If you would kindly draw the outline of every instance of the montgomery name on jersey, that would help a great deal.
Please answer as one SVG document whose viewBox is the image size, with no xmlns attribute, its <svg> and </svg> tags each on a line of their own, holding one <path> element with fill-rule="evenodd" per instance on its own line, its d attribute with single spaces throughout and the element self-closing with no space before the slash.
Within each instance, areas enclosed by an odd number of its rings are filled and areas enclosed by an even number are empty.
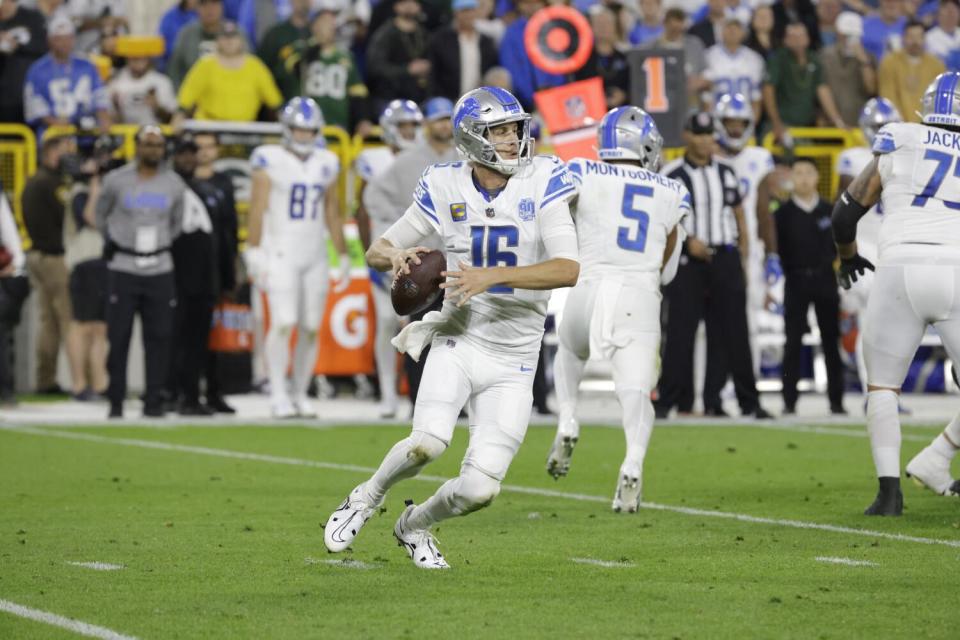
<svg viewBox="0 0 960 640">
<path fill-rule="evenodd" d="M 567 164 L 578 192 L 585 195 L 576 202 L 575 213 L 581 267 L 580 282 L 587 282 L 610 275 L 622 274 L 628 276 L 631 286 L 640 286 L 659 293 L 660 273 L 668 236 L 692 206 L 686 186 L 678 181 L 639 167 L 575 158 Z"/>
<path fill-rule="evenodd" d="M 459 270 L 461 261 L 476 267 L 527 266 L 552 258 L 578 259 L 577 255 L 548 255 L 543 241 L 559 236 L 575 237 L 576 231 L 565 204 L 576 195 L 574 182 L 566 166 L 553 156 L 537 156 L 513 176 L 498 195 L 488 200 L 474 181 L 471 167 L 466 161 L 433 165 L 424 172 L 405 217 L 425 234 L 436 232 L 442 238 L 449 271 Z M 442 335 L 462 335 L 466 340 L 489 350 L 515 349 L 518 353 L 536 353 L 539 349 L 550 291 L 516 290 L 499 286 L 472 298 L 463 308 L 450 299 L 443 304 L 444 325 Z"/>
<path fill-rule="evenodd" d="M 324 215 L 324 197 L 328 189 L 334 188 L 339 171 L 339 159 L 328 149 L 318 148 L 303 160 L 282 145 L 263 145 L 255 149 L 251 157 L 252 168 L 266 170 L 271 182 L 270 196 L 264 223 L 262 244 L 275 254 L 291 257 L 304 262 L 325 259 L 327 252 L 325 242 L 327 230 Z"/>
</svg>

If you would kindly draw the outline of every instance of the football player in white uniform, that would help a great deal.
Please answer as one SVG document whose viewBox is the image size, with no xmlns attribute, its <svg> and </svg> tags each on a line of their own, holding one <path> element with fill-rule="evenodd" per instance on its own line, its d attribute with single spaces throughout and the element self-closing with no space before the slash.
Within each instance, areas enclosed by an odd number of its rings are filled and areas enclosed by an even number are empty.
<svg viewBox="0 0 960 640">
<path fill-rule="evenodd" d="M 743 209 L 748 235 L 748 254 L 746 258 L 747 298 L 747 319 L 755 374 L 759 373 L 761 350 L 757 346 L 758 319 L 766 304 L 770 290 L 783 275 L 776 244 L 776 232 L 769 206 L 774 165 L 772 154 L 763 147 L 748 145 L 754 133 L 755 117 L 750 101 L 742 94 L 734 93 L 721 96 L 714 109 L 719 153 L 733 165 L 740 182 Z"/>
<path fill-rule="evenodd" d="M 878 265 L 867 307 L 863 340 L 868 382 L 867 417 L 873 457 L 879 481 L 878 498 L 864 511 L 868 515 L 901 515 L 903 502 L 900 486 L 900 450 L 901 438 L 898 408 L 900 388 L 927 326 L 933 325 L 954 362 L 960 354 L 960 202 L 960 72 L 941 73 L 926 90 L 921 103 L 922 124 L 906 123 L 888 124 L 877 133 L 872 146 L 875 157 L 840 196 L 833 212 L 833 230 L 841 262 L 839 278 L 844 289 L 875 265 L 858 253 L 857 222 L 882 198 L 884 215 L 879 238 Z M 950 464 L 960 444 L 960 418 L 958 414 L 938 437 L 907 465 L 906 472 L 939 494 L 948 495 L 959 489 L 950 476 Z"/>
<path fill-rule="evenodd" d="M 429 530 L 435 523 L 488 506 L 499 493 L 501 483 L 524 438 L 532 410 L 532 388 L 550 289 L 575 285 L 579 273 L 577 238 L 567 202 L 577 193 L 566 166 L 553 156 L 534 156 L 529 129 L 530 118 L 513 95 L 501 88 L 483 87 L 466 93 L 454 108 L 454 141 L 467 161 L 433 165 L 424 172 L 408 211 L 367 252 L 368 263 L 380 269 L 406 273 L 409 261 L 418 262 L 424 241 L 436 233 L 442 238 L 447 258 L 444 307 L 409 325 L 393 340 L 398 349 L 417 359 L 425 346 L 431 345 L 414 411 L 412 433 L 389 451 L 373 477 L 354 488 L 325 523 L 324 544 L 332 553 L 346 549 L 395 483 L 416 474 L 449 446 L 460 409 L 467 404 L 470 424 L 469 446 L 458 477 L 445 482 L 433 496 L 416 506 L 408 502 L 394 528 L 394 535 L 419 568 L 449 568 Z"/>
<path fill-rule="evenodd" d="M 750 101 L 747 105 L 753 114 L 760 111 L 762 94 L 761 89 L 766 68 L 765 59 L 756 52 L 743 44 L 746 33 L 745 25 L 741 20 L 739 12 L 733 12 L 724 18 L 720 41 L 706 50 L 705 55 L 706 68 L 703 76 L 713 84 L 707 107 L 714 105 L 725 95 L 742 95 Z"/>
<path fill-rule="evenodd" d="M 862 147 L 852 147 L 844 150 L 838 157 L 837 166 L 839 177 L 838 193 L 843 193 L 851 183 L 873 159 L 874 155 L 871 149 L 877 132 L 885 125 L 891 123 L 902 122 L 902 117 L 894 105 L 886 98 L 873 98 L 866 103 L 861 113 L 858 123 L 867 145 Z M 867 307 L 867 302 L 873 280 L 873 273 L 867 272 L 858 282 L 857 287 L 843 291 L 841 298 L 844 310 L 858 315 L 858 334 L 855 354 L 859 377 L 864 395 L 867 391 L 867 372 L 863 354 L 864 313 Z M 881 203 L 877 203 L 860 220 L 857 227 L 857 238 L 858 252 L 869 261 L 877 261 L 878 244 L 882 215 Z"/>
<path fill-rule="evenodd" d="M 369 183 L 385 173 L 393 163 L 396 156 L 401 151 L 414 148 L 420 139 L 423 114 L 414 101 L 397 99 L 390 102 L 380 116 L 379 123 L 386 146 L 369 148 L 362 151 L 354 162 L 354 167 L 361 180 L 358 209 L 356 219 L 361 242 L 365 250 L 369 249 L 372 240 L 379 237 L 395 220 L 384 220 L 375 215 L 371 216 L 363 202 L 363 195 Z M 396 381 L 396 352 L 390 341 L 396 334 L 399 328 L 399 319 L 393 309 L 390 293 L 390 282 L 380 273 L 370 268 L 370 282 L 376 320 L 374 351 L 381 397 L 380 417 L 391 417 L 395 414 L 397 402 Z"/>
<path fill-rule="evenodd" d="M 567 474 L 572 451 L 580 435 L 575 413 L 579 386 L 587 359 L 602 358 L 612 362 L 615 389 L 623 411 L 623 424 L 626 440 L 626 457 L 621 465 L 612 510 L 635 513 L 641 500 L 642 466 L 653 426 L 654 408 L 649 395 L 657 382 L 660 339 L 661 273 L 677 246 L 680 218 L 690 211 L 690 197 L 685 186 L 675 180 L 657 174 L 663 141 L 651 116 L 636 106 L 622 106 L 609 111 L 598 127 L 598 161 L 576 158 L 567 164 L 580 195 L 574 210 L 581 260 L 580 280 L 567 298 L 559 331 L 559 346 L 555 361 L 555 380 L 559 411 L 558 429 L 547 463 L 547 472 L 556 479 Z"/>
<path fill-rule="evenodd" d="M 283 145 L 261 145 L 251 154 L 252 176 L 248 245 L 245 256 L 249 271 L 267 293 L 270 313 L 270 324 L 265 343 L 271 394 L 271 411 L 275 418 L 313 417 L 316 413 L 306 397 L 317 354 L 317 335 L 323 316 L 328 285 L 327 244 L 328 233 L 339 256 L 339 271 L 336 286 L 339 290 L 349 284 L 349 262 L 343 231 L 336 185 L 340 165 L 336 155 L 320 146 L 323 118 L 320 108 L 311 98 L 292 98 L 282 111 Z M 286 379 L 290 356 L 290 336 L 296 326 L 297 342 L 294 350 L 291 394 L 287 389 Z"/>
</svg>

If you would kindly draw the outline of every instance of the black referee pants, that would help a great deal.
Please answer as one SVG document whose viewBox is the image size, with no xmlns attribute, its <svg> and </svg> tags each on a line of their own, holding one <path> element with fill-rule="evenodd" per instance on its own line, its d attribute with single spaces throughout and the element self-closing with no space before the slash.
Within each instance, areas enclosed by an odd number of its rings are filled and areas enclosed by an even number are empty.
<svg viewBox="0 0 960 640">
<path fill-rule="evenodd" d="M 176 310 L 175 349 L 174 365 L 170 367 L 171 375 L 171 391 L 175 392 L 183 403 L 191 405 L 199 404 L 199 390 L 201 373 L 208 368 L 208 344 L 214 305 L 213 295 L 190 295 L 179 296 Z"/>
<path fill-rule="evenodd" d="M 709 263 L 684 255 L 675 280 L 666 288 L 668 307 L 662 374 L 659 386 L 658 408 L 664 411 L 676 406 L 680 412 L 692 412 L 694 398 L 693 359 L 696 332 L 701 319 L 705 320 L 707 336 L 707 363 L 703 394 L 704 407 L 707 412 L 721 408 L 720 393 L 729 375 L 733 375 L 735 387 L 742 414 L 753 414 L 760 405 L 753 370 L 746 314 L 746 286 L 739 250 L 719 248 Z"/>
<path fill-rule="evenodd" d="M 835 275 L 832 268 L 818 270 L 798 270 L 787 272 L 785 279 L 784 307 L 786 340 L 784 349 L 782 378 L 784 403 L 787 410 L 794 409 L 798 398 L 797 385 L 799 375 L 802 338 L 807 329 L 807 317 L 809 306 L 813 304 L 820 333 L 828 380 L 828 397 L 832 409 L 842 408 L 843 385 L 843 367 L 839 352 L 839 298 Z"/>
<path fill-rule="evenodd" d="M 161 396 L 169 366 L 176 306 L 175 282 L 173 273 L 145 276 L 110 270 L 108 274 L 108 302 L 106 319 L 109 345 L 107 364 L 110 381 L 107 394 L 112 406 L 120 406 L 126 395 L 128 353 L 135 315 L 140 314 L 144 344 L 146 376 L 145 409 L 159 409 L 162 403 Z"/>
</svg>

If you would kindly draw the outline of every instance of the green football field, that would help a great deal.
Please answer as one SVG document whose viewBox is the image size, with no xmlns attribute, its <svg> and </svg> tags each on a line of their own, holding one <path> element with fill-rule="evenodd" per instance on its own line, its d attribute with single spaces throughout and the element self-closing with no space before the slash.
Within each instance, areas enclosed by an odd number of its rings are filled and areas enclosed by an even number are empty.
<svg viewBox="0 0 960 640">
<path fill-rule="evenodd" d="M 957 576 L 960 572 L 960 500 L 936 496 L 905 483 L 905 516 L 893 520 L 862 517 L 875 489 L 868 442 L 858 428 L 742 425 L 657 427 L 646 463 L 644 507 L 637 515 L 614 514 L 609 506 L 624 448 L 619 429 L 585 427 L 569 476 L 556 483 L 543 470 L 553 429 L 533 426 L 493 507 L 441 524 L 436 534 L 453 570 L 441 573 L 416 569 L 390 535 L 405 498 L 421 500 L 458 469 L 468 433 L 458 428 L 453 446 L 418 479 L 403 482 L 388 494 L 385 513 L 371 520 L 349 553 L 333 556 L 324 551 L 321 526 L 329 513 L 407 430 L 400 427 L 180 427 L 0 428 L 0 638 L 71 638 L 79 635 L 50 623 L 50 619 L 102 637 L 191 638 L 958 638 Z M 904 461 L 937 433 L 936 427 L 905 428 Z"/>
</svg>

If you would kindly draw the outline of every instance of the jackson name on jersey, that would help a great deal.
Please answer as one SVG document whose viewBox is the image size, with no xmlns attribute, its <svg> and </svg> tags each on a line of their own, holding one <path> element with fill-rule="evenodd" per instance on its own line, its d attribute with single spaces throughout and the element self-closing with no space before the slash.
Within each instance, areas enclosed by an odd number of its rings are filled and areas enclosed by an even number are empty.
<svg viewBox="0 0 960 640">
<path fill-rule="evenodd" d="M 476 267 L 529 266 L 548 259 L 543 240 L 565 235 L 575 238 L 576 231 L 565 204 L 577 194 L 567 167 L 553 156 L 536 156 L 532 162 L 513 175 L 499 194 L 488 200 L 474 182 L 471 165 L 465 162 L 441 163 L 427 168 L 419 181 L 410 210 L 425 233 L 436 232 L 443 240 L 448 270 L 460 270 L 460 261 Z M 448 298 L 443 307 L 444 327 L 438 332 L 442 335 L 458 335 L 478 346 L 494 352 L 511 351 L 527 354 L 539 351 L 550 291 L 524 290 L 498 286 L 470 299 L 462 308 Z M 550 256 L 577 260 L 576 255 Z"/>
<path fill-rule="evenodd" d="M 339 159 L 328 149 L 316 148 L 306 159 L 302 159 L 281 145 L 263 145 L 255 149 L 251 156 L 252 168 L 265 170 L 271 181 L 269 200 L 264 222 L 262 244 L 272 251 L 308 262 L 325 258 L 327 250 L 325 245 L 326 229 L 324 214 L 324 196 L 329 188 L 334 187 L 339 171 Z"/>
<path fill-rule="evenodd" d="M 581 266 L 580 283 L 610 275 L 628 274 L 631 285 L 659 292 L 661 267 L 668 236 L 684 215 L 690 211 L 691 201 L 685 186 L 678 181 L 640 168 L 580 158 L 568 162 L 568 168 L 579 193 L 588 195 L 577 200 L 574 214 L 577 230 Z"/>
</svg>

